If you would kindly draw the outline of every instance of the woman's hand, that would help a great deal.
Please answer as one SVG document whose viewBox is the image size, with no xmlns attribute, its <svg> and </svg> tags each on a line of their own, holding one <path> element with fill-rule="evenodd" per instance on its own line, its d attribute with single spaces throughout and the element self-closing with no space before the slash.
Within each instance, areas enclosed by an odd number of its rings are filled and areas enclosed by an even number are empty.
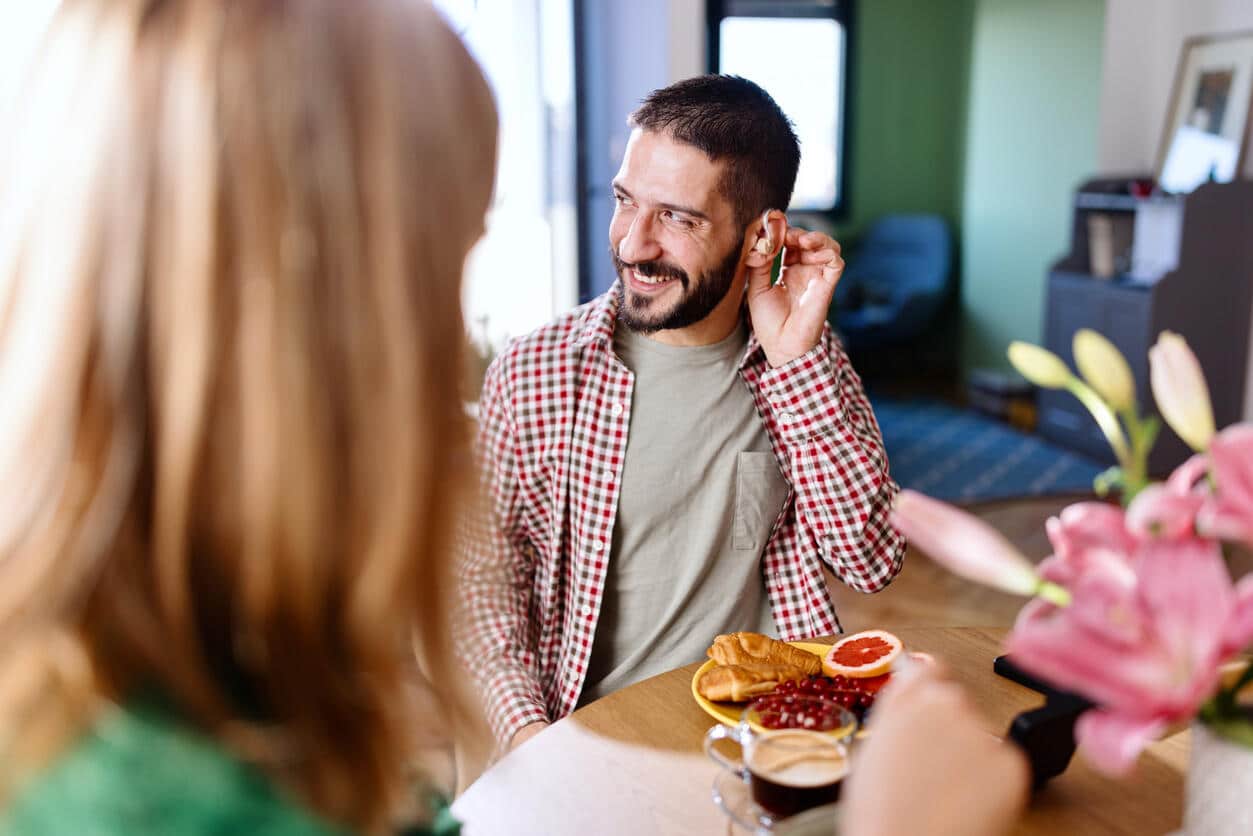
<svg viewBox="0 0 1253 836">
<path fill-rule="evenodd" d="M 896 675 L 875 704 L 869 740 L 855 753 L 851 772 L 844 789 L 840 832 L 848 836 L 984 836 L 1006 833 L 1021 813 L 1028 796 L 1030 776 L 1028 763 L 1018 748 L 985 731 L 978 715 L 959 686 L 944 679 L 934 665 L 917 664 Z"/>
</svg>

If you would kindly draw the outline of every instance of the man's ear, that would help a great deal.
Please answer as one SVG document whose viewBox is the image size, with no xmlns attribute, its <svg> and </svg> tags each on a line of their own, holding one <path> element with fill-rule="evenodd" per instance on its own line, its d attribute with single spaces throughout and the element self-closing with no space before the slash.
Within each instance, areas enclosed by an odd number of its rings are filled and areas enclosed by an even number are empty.
<svg viewBox="0 0 1253 836">
<path fill-rule="evenodd" d="M 745 261 L 746 265 L 752 268 L 760 268 L 772 263 L 783 248 L 787 229 L 787 218 L 781 210 L 770 209 L 750 224 L 746 233 L 746 243 L 749 249 Z"/>
</svg>

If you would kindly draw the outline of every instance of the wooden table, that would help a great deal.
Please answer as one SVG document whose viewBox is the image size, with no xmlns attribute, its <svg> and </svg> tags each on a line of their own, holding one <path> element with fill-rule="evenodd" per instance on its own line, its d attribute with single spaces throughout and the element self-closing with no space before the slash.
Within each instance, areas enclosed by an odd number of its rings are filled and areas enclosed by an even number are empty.
<svg viewBox="0 0 1253 836">
<path fill-rule="evenodd" d="M 697 834 L 734 832 L 709 795 L 718 768 L 702 754 L 702 736 L 714 721 L 697 706 L 689 692 L 695 664 L 651 678 L 597 701 L 557 723 L 493 766 L 456 801 L 452 810 L 465 824 L 465 836 L 497 834 Z M 1077 755 L 1067 771 L 1035 796 L 1016 834 L 1163 834 L 1175 829 L 1181 823 L 1183 776 L 1189 751 L 1186 732 L 1149 746 L 1132 778 L 1116 781 L 1097 774 Z M 1015 714 L 1043 703 L 1039 694 L 993 674 L 992 664 L 1005 631 L 1000 628 L 915 628 L 897 630 L 908 648 L 935 653 L 966 688 L 992 731 L 1003 735 Z"/>
</svg>

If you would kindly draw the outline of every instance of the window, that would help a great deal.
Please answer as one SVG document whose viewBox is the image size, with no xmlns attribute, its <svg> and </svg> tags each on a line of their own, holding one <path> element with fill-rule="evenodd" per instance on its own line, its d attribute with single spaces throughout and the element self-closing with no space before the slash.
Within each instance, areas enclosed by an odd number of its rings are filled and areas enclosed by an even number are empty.
<svg viewBox="0 0 1253 836">
<path fill-rule="evenodd" d="M 577 298 L 577 280 L 574 193 L 574 105 L 572 4 L 542 0 L 436 0 L 436 4 L 479 62 L 494 92 L 500 123 L 496 188 L 484 238 L 468 258 L 463 302 L 467 321 L 478 343 L 497 346 L 508 337 L 521 335 L 551 319 L 555 312 L 572 307 Z M 11 0 L 0 13 L 0 113 L 10 102 L 60 0 Z"/>
<path fill-rule="evenodd" d="M 495 191 L 486 221 L 486 233 L 467 259 L 463 303 L 467 324 L 481 350 L 500 347 L 507 338 L 523 335 L 550 320 L 556 312 L 572 307 L 577 299 L 577 248 L 574 203 L 574 127 L 573 24 L 571 3 L 540 0 L 438 0 L 435 4 L 459 35 L 484 72 L 495 97 L 500 124 Z"/>
<path fill-rule="evenodd" d="M 23 76 L 34 57 L 44 32 L 59 4 L 59 0 L 23 0 L 23 2 L 10 4 L 0 15 L 0 110 L 8 105 L 17 91 Z"/>
<path fill-rule="evenodd" d="M 790 211 L 840 213 L 845 204 L 846 113 L 850 16 L 850 0 L 708 0 L 710 69 L 714 72 L 743 76 L 764 87 L 794 123 L 803 152 Z"/>
</svg>

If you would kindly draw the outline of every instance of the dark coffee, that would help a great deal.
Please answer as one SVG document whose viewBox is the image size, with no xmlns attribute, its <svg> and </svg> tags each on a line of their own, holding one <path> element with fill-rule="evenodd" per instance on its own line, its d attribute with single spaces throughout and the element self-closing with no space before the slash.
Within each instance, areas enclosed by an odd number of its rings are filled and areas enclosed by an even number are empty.
<svg viewBox="0 0 1253 836">
<path fill-rule="evenodd" d="M 779 732 L 757 738 L 747 753 L 746 764 L 750 774 L 751 797 L 760 807 L 777 816 L 784 817 L 818 806 L 838 801 L 842 782 L 848 767 L 845 750 L 833 740 L 816 740 L 813 732 Z"/>
</svg>

